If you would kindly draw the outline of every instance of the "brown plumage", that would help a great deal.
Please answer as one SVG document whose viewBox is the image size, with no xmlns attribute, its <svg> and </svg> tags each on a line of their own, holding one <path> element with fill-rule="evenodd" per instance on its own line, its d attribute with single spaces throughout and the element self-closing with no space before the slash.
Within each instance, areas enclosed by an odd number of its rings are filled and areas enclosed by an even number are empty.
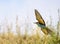
<svg viewBox="0 0 60 44">
<path fill-rule="evenodd" d="M 54 32 L 51 30 L 47 27 L 46 28 L 45 22 L 42 17 L 40 13 L 35 9 L 35 13 L 36 19 L 38 22 L 35 23 L 40 27 L 41 27 L 42 32 L 47 35 L 48 34 L 52 34 Z"/>
</svg>

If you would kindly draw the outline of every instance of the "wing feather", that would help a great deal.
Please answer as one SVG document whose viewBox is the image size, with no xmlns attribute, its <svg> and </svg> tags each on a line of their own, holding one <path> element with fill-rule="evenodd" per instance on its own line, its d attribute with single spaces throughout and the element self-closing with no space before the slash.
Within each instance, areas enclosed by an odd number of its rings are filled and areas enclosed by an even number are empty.
<svg viewBox="0 0 60 44">
<path fill-rule="evenodd" d="M 42 17 L 39 12 L 35 9 L 35 11 L 36 21 L 37 19 L 39 23 L 45 25 L 45 23 Z"/>
<path fill-rule="evenodd" d="M 54 34 L 54 32 L 48 28 L 46 27 L 47 28 L 43 28 L 41 29 L 43 33 L 47 35 L 50 34 Z"/>
</svg>

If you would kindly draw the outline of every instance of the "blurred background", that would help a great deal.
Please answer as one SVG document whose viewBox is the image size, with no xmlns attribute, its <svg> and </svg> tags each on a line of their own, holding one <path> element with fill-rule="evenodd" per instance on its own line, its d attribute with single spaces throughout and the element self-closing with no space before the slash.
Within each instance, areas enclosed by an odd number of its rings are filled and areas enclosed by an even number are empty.
<svg viewBox="0 0 60 44">
<path fill-rule="evenodd" d="M 3 34 L 2 38 L 3 37 L 5 36 L 3 35 L 7 36 L 4 34 L 11 33 L 7 35 L 10 36 L 12 38 L 10 34 L 12 33 L 20 35 L 20 34 L 23 35 L 27 34 L 28 32 L 28 35 L 32 34 L 36 32 L 36 29 L 38 29 L 34 23 L 35 22 L 37 22 L 35 15 L 35 14 L 34 10 L 37 9 L 43 18 L 45 22 L 47 27 L 48 27 L 56 33 L 57 37 L 58 40 L 59 33 L 60 29 L 59 31 L 60 27 L 60 0 L 0 0 L 0 34 Z M 39 37 L 38 35 L 37 39 L 38 40 L 37 42 L 36 43 L 38 42 L 39 43 L 38 41 L 39 41 L 41 40 L 39 39 L 38 39 Z M 44 38 L 45 42 L 43 41 L 44 42 L 40 44 L 44 44 L 46 41 Z M 33 36 L 33 40 L 32 40 L 33 42 L 36 38 L 34 38 Z M 53 37 L 54 40 L 50 43 L 53 44 L 52 42 L 56 39 Z M 23 39 L 25 39 L 24 36 Z M 20 40 L 21 39 L 17 40 L 20 41 Z M 31 43 L 33 44 L 34 42 Z M 30 40 L 29 38 L 28 40 Z M 19 43 L 18 41 L 17 43 Z M 52 38 L 51 39 L 52 41 Z"/>
</svg>

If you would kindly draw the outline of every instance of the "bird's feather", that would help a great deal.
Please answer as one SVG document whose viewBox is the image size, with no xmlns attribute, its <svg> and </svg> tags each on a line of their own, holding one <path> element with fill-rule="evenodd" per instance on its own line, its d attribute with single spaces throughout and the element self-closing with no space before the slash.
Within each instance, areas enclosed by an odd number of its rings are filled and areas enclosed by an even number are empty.
<svg viewBox="0 0 60 44">
<path fill-rule="evenodd" d="M 54 32 L 48 28 L 46 26 L 45 28 L 41 28 L 42 32 L 46 34 L 46 35 L 51 34 L 55 33 Z"/>
<path fill-rule="evenodd" d="M 35 23 L 40 27 L 41 27 L 42 32 L 47 35 L 50 34 L 52 34 L 54 32 L 51 30 L 47 27 L 46 28 L 45 22 L 42 17 L 40 13 L 35 9 L 35 13 L 36 19 L 37 20 L 39 21 Z"/>
<path fill-rule="evenodd" d="M 45 24 L 45 22 L 42 17 L 40 13 L 35 9 L 35 14 L 36 18 L 40 24 L 46 25 Z"/>
</svg>

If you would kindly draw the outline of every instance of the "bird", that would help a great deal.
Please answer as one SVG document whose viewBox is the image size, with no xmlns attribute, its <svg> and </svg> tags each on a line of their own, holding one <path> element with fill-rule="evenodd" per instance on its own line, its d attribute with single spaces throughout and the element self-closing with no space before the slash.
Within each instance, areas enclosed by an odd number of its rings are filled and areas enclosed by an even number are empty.
<svg viewBox="0 0 60 44">
<path fill-rule="evenodd" d="M 50 34 L 54 33 L 53 32 L 52 30 L 47 27 L 44 20 L 39 12 L 35 9 L 35 12 L 36 20 L 39 21 L 34 23 L 37 24 L 38 27 L 41 27 L 42 32 L 47 35 Z"/>
</svg>

